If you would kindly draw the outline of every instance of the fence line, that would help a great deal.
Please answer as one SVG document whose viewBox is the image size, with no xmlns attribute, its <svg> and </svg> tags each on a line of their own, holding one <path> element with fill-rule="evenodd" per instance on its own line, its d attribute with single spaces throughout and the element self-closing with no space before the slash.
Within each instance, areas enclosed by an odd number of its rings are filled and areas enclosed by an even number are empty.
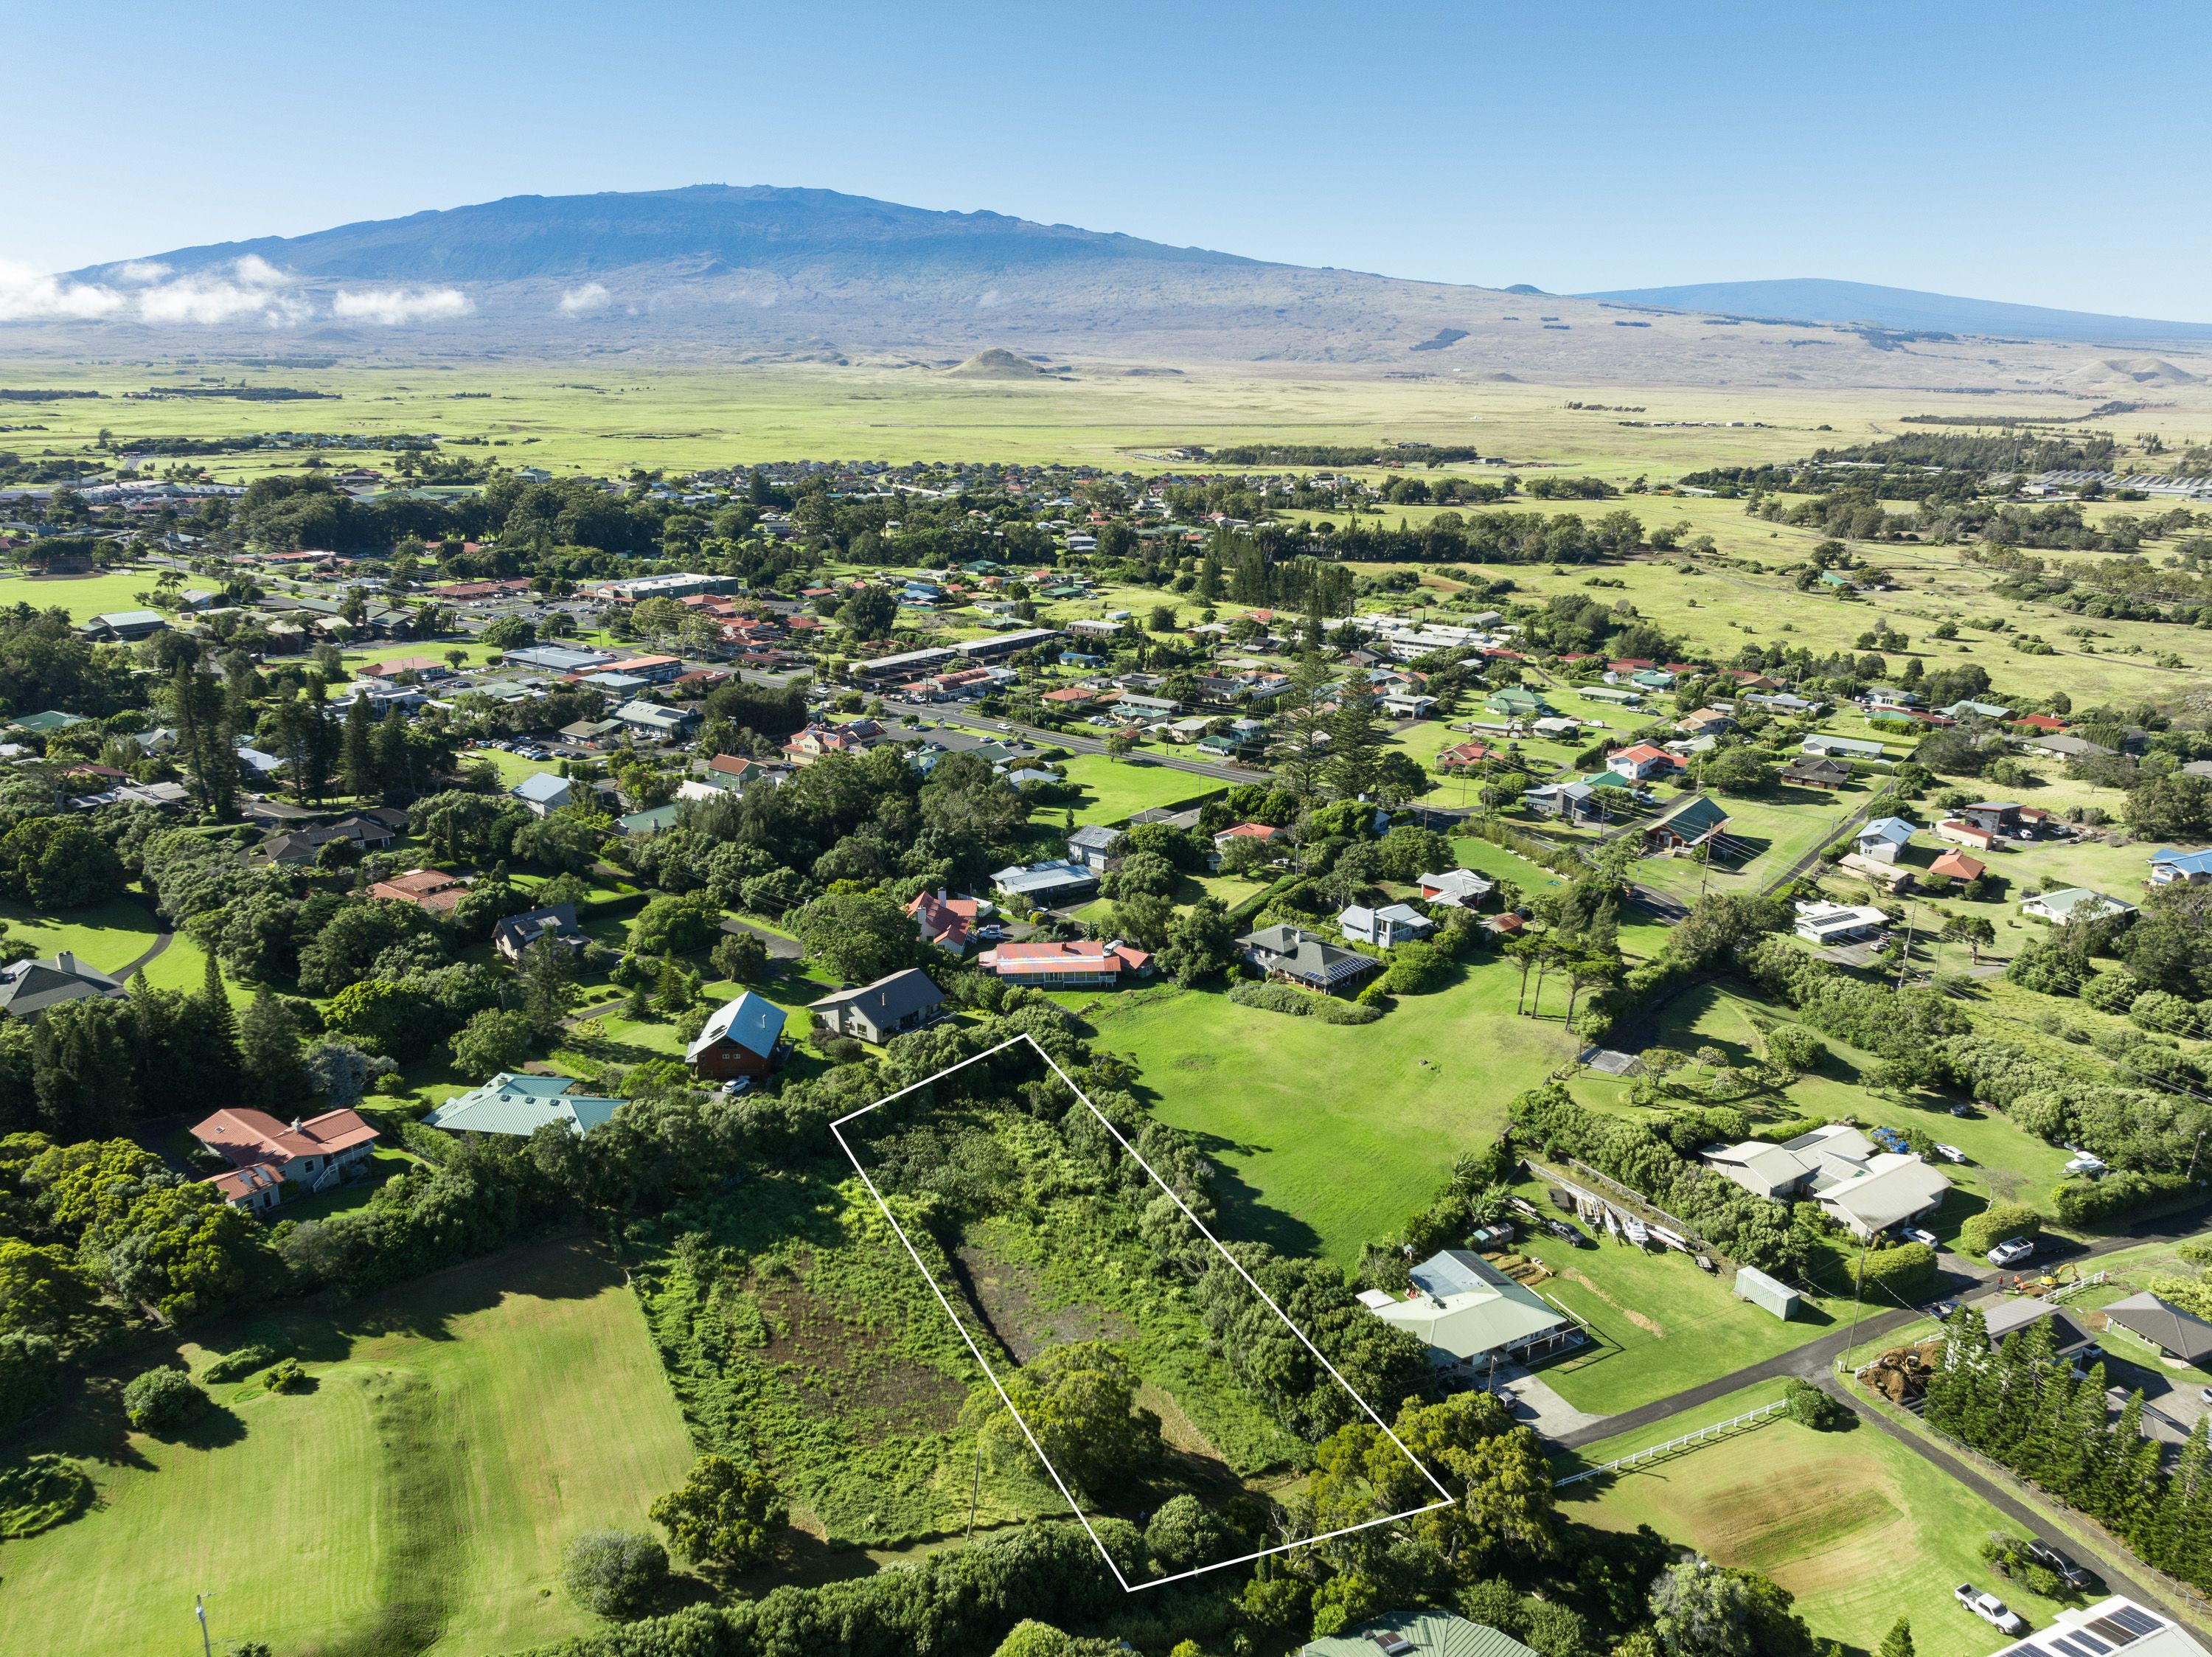
<svg viewBox="0 0 2212 1657">
<path fill-rule="evenodd" d="M 1788 1408 L 1787 1400 L 1780 1400 L 1655 1446 L 1555 1480 L 1553 1487 L 1556 1489 L 1608 1472 L 1628 1467 L 1714 1438 L 1733 1430 L 1759 1423 Z"/>
</svg>

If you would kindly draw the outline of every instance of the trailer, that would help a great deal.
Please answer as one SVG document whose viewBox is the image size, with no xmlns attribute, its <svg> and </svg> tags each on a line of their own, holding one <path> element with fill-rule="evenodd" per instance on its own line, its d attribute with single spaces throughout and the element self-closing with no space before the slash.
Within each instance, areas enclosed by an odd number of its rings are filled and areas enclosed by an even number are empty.
<svg viewBox="0 0 2212 1657">
<path fill-rule="evenodd" d="M 1759 1307 L 1782 1319 L 1789 1319 L 1802 1301 L 1798 1292 L 1770 1276 L 1749 1265 L 1739 1268 L 1735 1280 L 1734 1292 L 1737 1297 Z"/>
</svg>

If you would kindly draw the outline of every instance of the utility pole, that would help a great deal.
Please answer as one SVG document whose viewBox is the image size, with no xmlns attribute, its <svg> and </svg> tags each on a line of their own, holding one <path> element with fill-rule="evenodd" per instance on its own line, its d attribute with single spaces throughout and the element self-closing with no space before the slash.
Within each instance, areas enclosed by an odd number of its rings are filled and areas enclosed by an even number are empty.
<svg viewBox="0 0 2212 1657">
<path fill-rule="evenodd" d="M 981 1459 L 982 1433 L 979 1427 L 975 1435 L 975 1454 L 973 1485 L 971 1489 L 971 1508 L 963 1544 L 971 1541 L 980 1496 L 980 1479 Z"/>
<path fill-rule="evenodd" d="M 199 1593 L 195 1595 L 195 1604 L 194 1613 L 199 1625 L 203 1638 L 204 1657 L 211 1657 L 211 1644 L 208 1627 L 204 1601 L 210 1595 Z"/>
<path fill-rule="evenodd" d="M 1870 1236 L 1863 1240 L 1862 1251 L 1855 1276 L 1855 1294 L 1853 1319 L 1844 1352 L 1846 1358 L 1856 1344 L 1856 1333 L 1859 1323 L 1863 1289 L 1863 1270 L 1867 1253 L 1871 1240 Z"/>
<path fill-rule="evenodd" d="M 1910 954 L 1912 943 L 1913 928 L 1913 909 L 1908 901 L 1905 911 L 1905 935 L 1900 957 L 1897 989 L 1900 991 L 1904 986 L 1910 965 Z"/>
</svg>

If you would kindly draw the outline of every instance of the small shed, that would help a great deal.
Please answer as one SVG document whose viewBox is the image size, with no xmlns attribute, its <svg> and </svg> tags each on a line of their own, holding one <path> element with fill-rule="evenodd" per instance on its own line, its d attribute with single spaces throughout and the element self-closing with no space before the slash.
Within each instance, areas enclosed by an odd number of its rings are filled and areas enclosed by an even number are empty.
<svg viewBox="0 0 2212 1657">
<path fill-rule="evenodd" d="M 1801 1302 L 1798 1292 L 1771 1276 L 1753 1267 L 1741 1267 L 1735 1280 L 1734 1291 L 1737 1297 L 1756 1305 L 1787 1321 Z"/>
</svg>

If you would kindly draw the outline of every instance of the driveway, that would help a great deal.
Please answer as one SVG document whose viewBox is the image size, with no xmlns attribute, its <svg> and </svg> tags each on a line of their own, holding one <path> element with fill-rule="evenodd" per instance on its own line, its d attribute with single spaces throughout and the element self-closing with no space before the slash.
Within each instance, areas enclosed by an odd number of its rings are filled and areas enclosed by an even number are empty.
<svg viewBox="0 0 2212 1657">
<path fill-rule="evenodd" d="M 741 919 L 726 917 L 720 923 L 720 929 L 726 934 L 748 934 L 758 937 L 766 944 L 770 959 L 778 962 L 794 962 L 801 959 L 804 950 L 799 942 Z"/>
</svg>

